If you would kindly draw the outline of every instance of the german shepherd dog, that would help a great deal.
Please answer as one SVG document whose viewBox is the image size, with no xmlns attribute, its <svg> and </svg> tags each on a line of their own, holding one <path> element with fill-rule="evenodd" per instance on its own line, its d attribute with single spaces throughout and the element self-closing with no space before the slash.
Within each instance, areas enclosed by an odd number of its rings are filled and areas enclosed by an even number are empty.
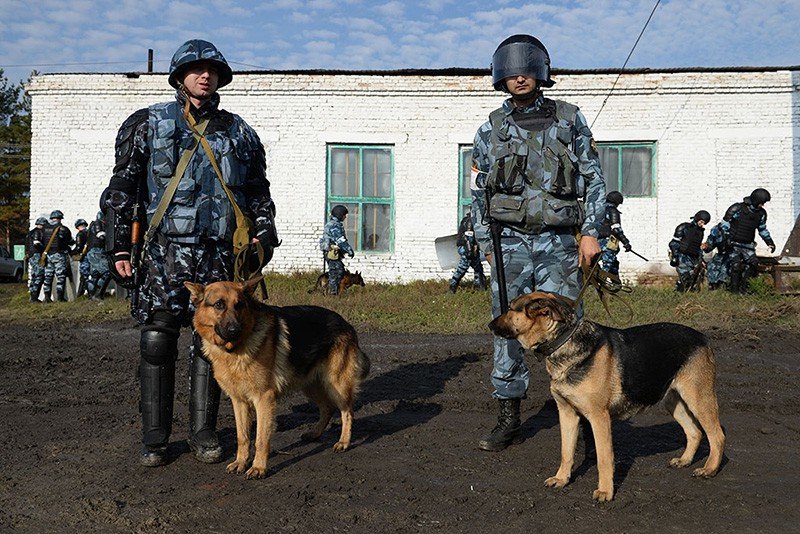
<svg viewBox="0 0 800 534">
<path fill-rule="evenodd" d="M 255 455 L 251 466 L 246 472 L 246 479 L 266 477 L 271 435 L 274 431 L 277 401 L 282 395 L 295 390 L 302 390 L 308 398 L 319 406 L 320 418 L 314 429 L 302 435 L 303 440 L 316 440 L 323 434 L 335 410 L 340 410 L 342 425 L 340 438 L 333 448 L 337 452 L 346 450 L 350 447 L 354 400 L 361 384 L 368 374 L 371 362 L 360 349 L 355 329 L 339 315 L 331 310 L 314 306 L 276 307 L 257 302 L 252 295 L 259 281 L 260 276 L 245 283 L 218 282 L 207 285 L 185 282 L 196 310 L 192 324 L 202 340 L 203 351 L 211 363 L 214 375 L 222 389 L 232 400 L 237 432 L 237 450 L 235 460 L 227 466 L 228 473 L 243 473 L 249 460 L 251 417 L 254 408 L 256 419 Z"/>
<path fill-rule="evenodd" d="M 357 285 L 364 287 L 365 283 L 359 270 L 354 273 L 346 270 L 342 279 L 339 284 L 338 294 L 342 294 L 346 289 L 352 286 Z M 314 288 L 307 292 L 311 293 L 315 291 L 319 291 L 326 295 L 329 294 L 329 273 L 326 271 L 317 278 Z"/>
<path fill-rule="evenodd" d="M 719 422 L 715 380 L 715 362 L 713 353 L 703 334 L 686 326 L 669 323 L 648 324 L 620 330 L 576 318 L 572 301 L 551 293 L 535 292 L 514 299 L 506 313 L 494 319 L 488 326 L 498 336 L 519 341 L 522 346 L 544 361 L 551 379 L 550 388 L 557 404 L 561 433 L 561 462 L 557 473 L 544 481 L 547 487 L 564 487 L 570 480 L 578 434 L 579 416 L 584 416 L 590 422 L 596 445 L 599 483 L 592 497 L 598 501 L 610 501 L 614 494 L 613 478 L 614 464 L 610 418 L 628 418 L 663 399 L 668 410 L 685 431 L 687 442 L 684 454 L 669 461 L 671 467 L 686 467 L 692 463 L 705 430 L 711 450 L 704 466 L 693 470 L 694 477 L 712 478 L 719 470 L 725 444 L 725 436 Z"/>
</svg>

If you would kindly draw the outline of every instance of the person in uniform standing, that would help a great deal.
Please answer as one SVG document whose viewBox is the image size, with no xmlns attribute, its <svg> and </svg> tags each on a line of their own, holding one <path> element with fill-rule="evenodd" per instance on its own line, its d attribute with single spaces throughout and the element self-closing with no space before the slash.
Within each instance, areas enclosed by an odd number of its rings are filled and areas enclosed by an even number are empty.
<svg viewBox="0 0 800 534">
<path fill-rule="evenodd" d="M 704 228 L 710 221 L 710 213 L 704 210 L 699 210 L 690 221 L 679 224 L 676 228 L 673 237 L 668 246 L 669 250 L 670 265 L 676 268 L 678 275 L 678 279 L 675 289 L 679 292 L 685 292 L 697 286 L 698 281 L 693 279 L 699 263 L 703 260 L 701 246 L 703 242 Z"/>
<path fill-rule="evenodd" d="M 338 294 L 340 283 L 345 273 L 345 268 L 342 260 L 343 256 L 354 257 L 354 251 L 347 239 L 343 223 L 346 219 L 348 211 L 344 205 L 337 205 L 332 208 L 329 220 L 324 227 L 323 234 L 319 242 L 321 251 L 323 251 L 328 273 L 329 294 L 334 295 Z"/>
<path fill-rule="evenodd" d="M 106 234 L 104 224 L 104 215 L 101 210 L 96 214 L 96 219 L 90 223 L 88 230 L 88 237 L 87 241 L 88 251 L 86 255 L 90 269 L 87 286 L 87 294 L 91 300 L 104 300 L 105 293 L 111 279 L 111 274 L 105 251 L 105 238 Z"/>
<path fill-rule="evenodd" d="M 39 296 L 44 280 L 44 269 L 40 264 L 41 255 L 45 246 L 43 234 L 44 228 L 48 223 L 46 217 L 38 217 L 35 222 L 34 228 L 29 231 L 26 237 L 26 253 L 28 265 L 28 277 L 29 299 L 29 303 L 40 303 Z"/>
<path fill-rule="evenodd" d="M 619 261 L 617 257 L 621 243 L 626 251 L 631 251 L 632 247 L 629 240 L 625 235 L 621 225 L 621 213 L 617 207 L 623 203 L 623 195 L 617 191 L 613 191 L 606 194 L 605 216 L 599 234 L 599 243 L 602 251 L 600 257 L 601 267 L 609 275 L 608 280 L 618 286 L 622 284 L 619 275 Z"/>
<path fill-rule="evenodd" d="M 481 259 L 481 254 L 475 236 L 471 213 L 466 213 L 460 222 L 458 230 L 456 246 L 458 247 L 459 258 L 459 262 L 453 274 L 449 284 L 449 289 L 452 293 L 456 293 L 461 280 L 465 275 L 470 267 L 473 269 L 474 274 L 473 285 L 475 289 L 483 290 L 486 286 L 486 282 Z"/>
<path fill-rule="evenodd" d="M 709 262 L 707 268 L 707 276 L 708 286 L 710 290 L 715 290 L 728 284 L 730 280 L 730 244 L 729 233 L 725 230 L 722 222 L 714 226 L 710 229 L 708 239 L 702 244 L 702 251 L 709 253 L 716 249 L 716 253 Z"/>
<path fill-rule="evenodd" d="M 508 299 L 536 290 L 552 292 L 576 300 L 581 290 L 579 264 L 590 265 L 600 253 L 597 237 L 604 217 L 605 185 L 595 144 L 585 118 L 577 107 L 566 102 L 546 98 L 542 92 L 556 83 L 550 78 L 550 57 L 544 45 L 531 35 L 514 35 L 501 42 L 492 58 L 492 82 L 495 89 L 510 96 L 477 131 L 474 142 L 472 177 L 472 217 L 477 241 L 492 268 L 491 285 L 493 318 L 501 313 L 497 269 L 504 269 Z M 529 382 L 529 372 L 524 360 L 524 351 L 517 341 L 495 337 L 492 382 L 499 409 L 497 424 L 477 445 L 482 450 L 499 451 L 520 440 L 520 401 L 525 397 Z M 501 258 L 494 258 L 489 224 L 490 219 L 501 225 Z"/>
<path fill-rule="evenodd" d="M 730 237 L 731 246 L 730 253 L 731 276 L 728 289 L 732 292 L 747 293 L 749 279 L 755 275 L 758 262 L 756 255 L 755 236 L 756 230 L 773 254 L 776 246 L 766 225 L 767 215 L 764 205 L 771 200 L 771 195 L 766 189 L 757 188 L 741 202 L 731 205 L 726 212 L 722 222 L 723 228 Z"/>
<path fill-rule="evenodd" d="M 273 248 L 279 244 L 274 222 L 275 210 L 265 172 L 265 150 L 256 133 L 241 117 L 220 108 L 218 89 L 232 82 L 233 74 L 225 58 L 211 42 L 195 39 L 182 44 L 171 59 L 168 82 L 176 91 L 175 99 L 134 112 L 121 126 L 116 141 L 116 164 L 109 184 L 100 198 L 100 208 L 105 212 L 106 252 L 114 257 L 114 275 L 123 284 L 137 284 L 131 298 L 131 314 L 141 325 L 139 374 L 142 424 L 141 464 L 153 467 L 168 462 L 167 445 L 171 434 L 176 360 L 181 326 L 190 326 L 193 313 L 185 280 L 203 284 L 234 279 L 233 236 L 239 220 L 234 202 L 243 215 L 254 221 L 253 243 L 263 246 L 265 263 L 272 257 Z M 223 452 L 216 431 L 220 389 L 203 354 L 199 337 L 195 332 L 190 353 L 189 446 L 197 460 L 210 463 L 221 461 Z M 131 238 L 141 204 L 150 227 L 143 241 L 140 271 L 135 271 L 136 257 L 131 263 L 131 252 L 137 240 Z"/>
<path fill-rule="evenodd" d="M 79 263 L 79 273 L 80 277 L 75 296 L 75 298 L 82 296 L 87 289 L 90 275 L 90 266 L 87 256 L 88 248 L 87 244 L 88 232 L 88 223 L 82 218 L 75 221 L 75 228 L 77 231 L 75 237 L 75 244 L 71 254 Z"/>
<path fill-rule="evenodd" d="M 62 225 L 63 213 L 59 210 L 55 210 L 50 213 L 49 224 L 43 229 L 43 240 L 45 247 L 42 253 L 44 262 L 40 260 L 40 265 L 44 263 L 44 277 L 43 287 L 45 304 L 53 301 L 51 297 L 53 280 L 56 279 L 56 301 L 67 302 L 65 291 L 69 266 L 69 254 L 70 248 L 74 243 L 71 232 L 68 228 Z"/>
</svg>

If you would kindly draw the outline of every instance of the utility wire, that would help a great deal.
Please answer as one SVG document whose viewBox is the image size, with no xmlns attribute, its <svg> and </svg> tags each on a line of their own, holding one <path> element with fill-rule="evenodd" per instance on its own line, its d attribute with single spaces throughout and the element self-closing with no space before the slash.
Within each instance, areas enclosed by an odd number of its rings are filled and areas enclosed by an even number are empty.
<svg viewBox="0 0 800 534">
<path fill-rule="evenodd" d="M 661 0 L 656 0 L 655 4 L 649 16 L 636 40 L 623 65 L 608 94 L 605 98 L 602 104 L 590 126 L 590 130 L 592 128 L 612 93 L 625 68 L 641 38 L 653 16 Z"/>
</svg>

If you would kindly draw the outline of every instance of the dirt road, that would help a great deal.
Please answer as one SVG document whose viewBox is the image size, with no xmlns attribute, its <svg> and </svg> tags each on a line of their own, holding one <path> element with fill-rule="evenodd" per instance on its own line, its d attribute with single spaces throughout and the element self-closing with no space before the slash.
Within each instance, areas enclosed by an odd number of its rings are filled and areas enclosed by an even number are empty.
<svg viewBox="0 0 800 534">
<path fill-rule="evenodd" d="M 580 439 L 573 482 L 562 490 L 544 488 L 543 480 L 557 471 L 560 441 L 555 406 L 550 397 L 543 365 L 530 361 L 534 376 L 523 410 L 525 442 L 500 453 L 479 452 L 474 444 L 494 423 L 496 408 L 490 397 L 490 335 L 418 336 L 361 333 L 362 346 L 374 362 L 356 412 L 353 449 L 341 455 L 332 451 L 339 428 L 328 430 L 321 443 L 304 444 L 298 438 L 316 419 L 316 410 L 299 396 L 288 397 L 281 406 L 268 479 L 253 481 L 225 473 L 224 464 L 200 465 L 186 452 L 187 358 L 180 358 L 170 465 L 152 470 L 138 466 L 137 359 L 138 331 L 125 321 L 71 329 L 50 324 L 28 326 L 16 324 L 0 326 L 0 530 L 30 532 L 417 532 L 438 530 L 452 532 L 530 531 L 679 532 L 778 532 L 799 528 L 800 472 L 796 443 L 800 434 L 800 333 L 708 332 L 717 351 L 721 416 L 728 438 L 725 463 L 716 479 L 692 480 L 689 469 L 673 470 L 665 466 L 685 443 L 680 427 L 659 408 L 614 425 L 617 494 L 613 502 L 600 505 L 590 499 L 598 478 L 593 448 Z M 234 422 L 229 399 L 223 399 L 219 427 L 229 457 L 235 449 Z M 708 449 L 704 441 L 697 462 L 703 461 Z M 185 333 L 180 342 L 186 355 L 189 338 Z"/>
</svg>

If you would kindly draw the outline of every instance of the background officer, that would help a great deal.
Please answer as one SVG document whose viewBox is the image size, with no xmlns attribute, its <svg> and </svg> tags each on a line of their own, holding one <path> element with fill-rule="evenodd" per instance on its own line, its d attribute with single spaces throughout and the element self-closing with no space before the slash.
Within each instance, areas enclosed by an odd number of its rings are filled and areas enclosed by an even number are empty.
<svg viewBox="0 0 800 534">
<path fill-rule="evenodd" d="M 40 264 L 41 255 L 45 246 L 43 235 L 43 231 L 48 222 L 45 217 L 40 217 L 36 219 L 34 227 L 28 233 L 26 237 L 26 253 L 28 265 L 28 276 L 29 300 L 32 303 L 40 303 L 39 296 L 44 280 L 44 269 Z"/>
<path fill-rule="evenodd" d="M 236 222 L 235 211 L 221 182 L 225 181 L 238 207 L 255 222 L 255 239 L 264 247 L 266 262 L 271 258 L 273 247 L 279 244 L 274 225 L 275 210 L 265 172 L 265 151 L 255 131 L 239 116 L 220 109 L 217 90 L 231 82 L 233 74 L 224 57 L 211 42 L 191 39 L 179 47 L 171 60 L 168 82 L 177 90 L 175 99 L 134 112 L 121 126 L 116 141 L 116 163 L 110 183 L 100 198 L 100 207 L 105 213 L 107 251 L 113 255 L 115 272 L 122 282 L 139 284 L 131 299 L 131 313 L 141 324 L 141 358 L 139 367 L 143 432 L 142 465 L 155 466 L 165 464 L 172 422 L 175 365 L 180 327 L 190 325 L 192 313 L 184 280 L 206 284 L 233 278 L 234 258 L 232 241 Z M 216 431 L 220 389 L 200 348 L 196 333 L 190 357 L 189 445 L 198 460 L 211 463 L 223 459 Z M 150 223 L 159 211 L 164 216 L 143 247 L 141 271 L 133 272 L 137 262 L 131 263 L 132 233 L 140 202 Z M 203 145 L 195 137 L 202 132 L 224 177 L 218 177 Z M 165 194 L 174 177 L 178 184 L 172 199 Z"/>
<path fill-rule="evenodd" d="M 344 205 L 337 205 L 332 208 L 330 220 L 326 224 L 323 231 L 323 235 L 320 239 L 320 248 L 323 252 L 328 272 L 329 293 L 333 295 L 338 294 L 339 285 L 345 273 L 345 268 L 341 258 L 346 254 L 350 258 L 354 257 L 354 252 L 346 237 L 343 223 L 346 219 L 348 211 Z"/>
<path fill-rule="evenodd" d="M 702 259 L 702 252 L 701 248 L 705 231 L 704 227 L 710 220 L 710 213 L 704 210 L 699 210 L 689 222 L 682 223 L 676 227 L 673 237 L 669 244 L 670 256 L 670 265 L 677 268 L 678 278 L 675 290 L 681 292 L 689 291 L 694 284 L 692 278 L 699 263 Z"/>
<path fill-rule="evenodd" d="M 726 212 L 722 222 L 723 228 L 730 237 L 731 247 L 730 253 L 731 275 L 729 287 L 730 291 L 743 293 L 747 291 L 749 278 L 755 275 L 758 262 L 755 251 L 755 234 L 756 230 L 773 253 L 776 247 L 766 226 L 767 213 L 763 205 L 771 199 L 771 195 L 766 189 L 756 188 L 749 196 L 744 198 L 742 202 L 731 205 Z"/>
<path fill-rule="evenodd" d="M 550 77 L 550 58 L 543 44 L 531 35 L 514 35 L 500 43 L 492 58 L 492 82 L 495 89 L 511 95 L 477 131 L 474 142 L 472 180 L 472 216 L 477 242 L 493 269 L 491 280 L 493 317 L 500 315 L 500 298 L 496 270 L 499 264 L 505 273 L 508 299 L 535 290 L 554 292 L 575 300 L 581 288 L 579 264 L 590 265 L 600 252 L 597 237 L 604 214 L 605 186 L 595 145 L 585 118 L 575 105 L 543 97 L 542 90 L 555 84 Z M 529 374 L 519 342 L 495 337 L 492 381 L 500 412 L 496 427 L 477 444 L 482 450 L 497 451 L 520 441 L 520 401 L 527 393 Z M 501 258 L 494 258 L 488 217 L 502 224 Z M 575 236 L 580 231 L 580 242 Z"/>
<path fill-rule="evenodd" d="M 480 251 L 474 234 L 474 230 L 471 213 L 466 213 L 460 222 L 457 237 L 457 245 L 460 258 L 449 284 L 449 288 L 452 293 L 456 292 L 461 280 L 471 266 L 474 273 L 473 285 L 475 289 L 485 289 L 486 282 L 482 264 Z"/>
<path fill-rule="evenodd" d="M 63 213 L 59 210 L 55 210 L 50 213 L 49 224 L 43 229 L 43 240 L 46 249 L 41 253 L 45 257 L 43 290 L 45 303 L 51 302 L 53 276 L 56 280 L 56 297 L 58 301 L 66 302 L 65 289 L 69 266 L 69 254 L 70 248 L 74 243 L 71 232 L 68 228 L 62 225 Z"/>
<path fill-rule="evenodd" d="M 88 248 L 87 244 L 88 232 L 88 224 L 85 219 L 76 219 L 75 226 L 76 229 L 75 244 L 71 254 L 79 263 L 79 269 L 80 277 L 75 296 L 77 298 L 83 295 L 87 288 L 90 275 L 90 266 L 87 257 Z"/>
<path fill-rule="evenodd" d="M 102 211 L 99 211 L 95 220 L 90 223 L 88 230 L 88 251 L 86 255 L 90 268 L 90 276 L 88 277 L 87 290 L 88 295 L 91 300 L 103 300 L 108 285 L 111 279 L 111 274 L 105 252 L 105 240 L 106 234 L 104 224 L 104 215 Z"/>
<path fill-rule="evenodd" d="M 702 246 L 703 252 L 711 252 L 716 248 L 717 252 L 708 264 L 707 269 L 707 278 L 710 291 L 714 290 L 729 283 L 730 277 L 730 245 L 729 232 L 725 231 L 722 221 L 710 229 L 708 239 Z"/>
<path fill-rule="evenodd" d="M 623 195 L 617 191 L 613 191 L 606 194 L 605 216 L 599 231 L 599 243 L 602 251 L 600 257 L 602 269 L 610 275 L 610 280 L 617 284 L 621 284 L 619 277 L 619 261 L 617 257 L 620 248 L 618 243 L 622 243 L 625 250 L 630 251 L 632 247 L 629 240 L 624 234 L 621 224 L 621 214 L 617 207 L 623 203 Z"/>
</svg>

